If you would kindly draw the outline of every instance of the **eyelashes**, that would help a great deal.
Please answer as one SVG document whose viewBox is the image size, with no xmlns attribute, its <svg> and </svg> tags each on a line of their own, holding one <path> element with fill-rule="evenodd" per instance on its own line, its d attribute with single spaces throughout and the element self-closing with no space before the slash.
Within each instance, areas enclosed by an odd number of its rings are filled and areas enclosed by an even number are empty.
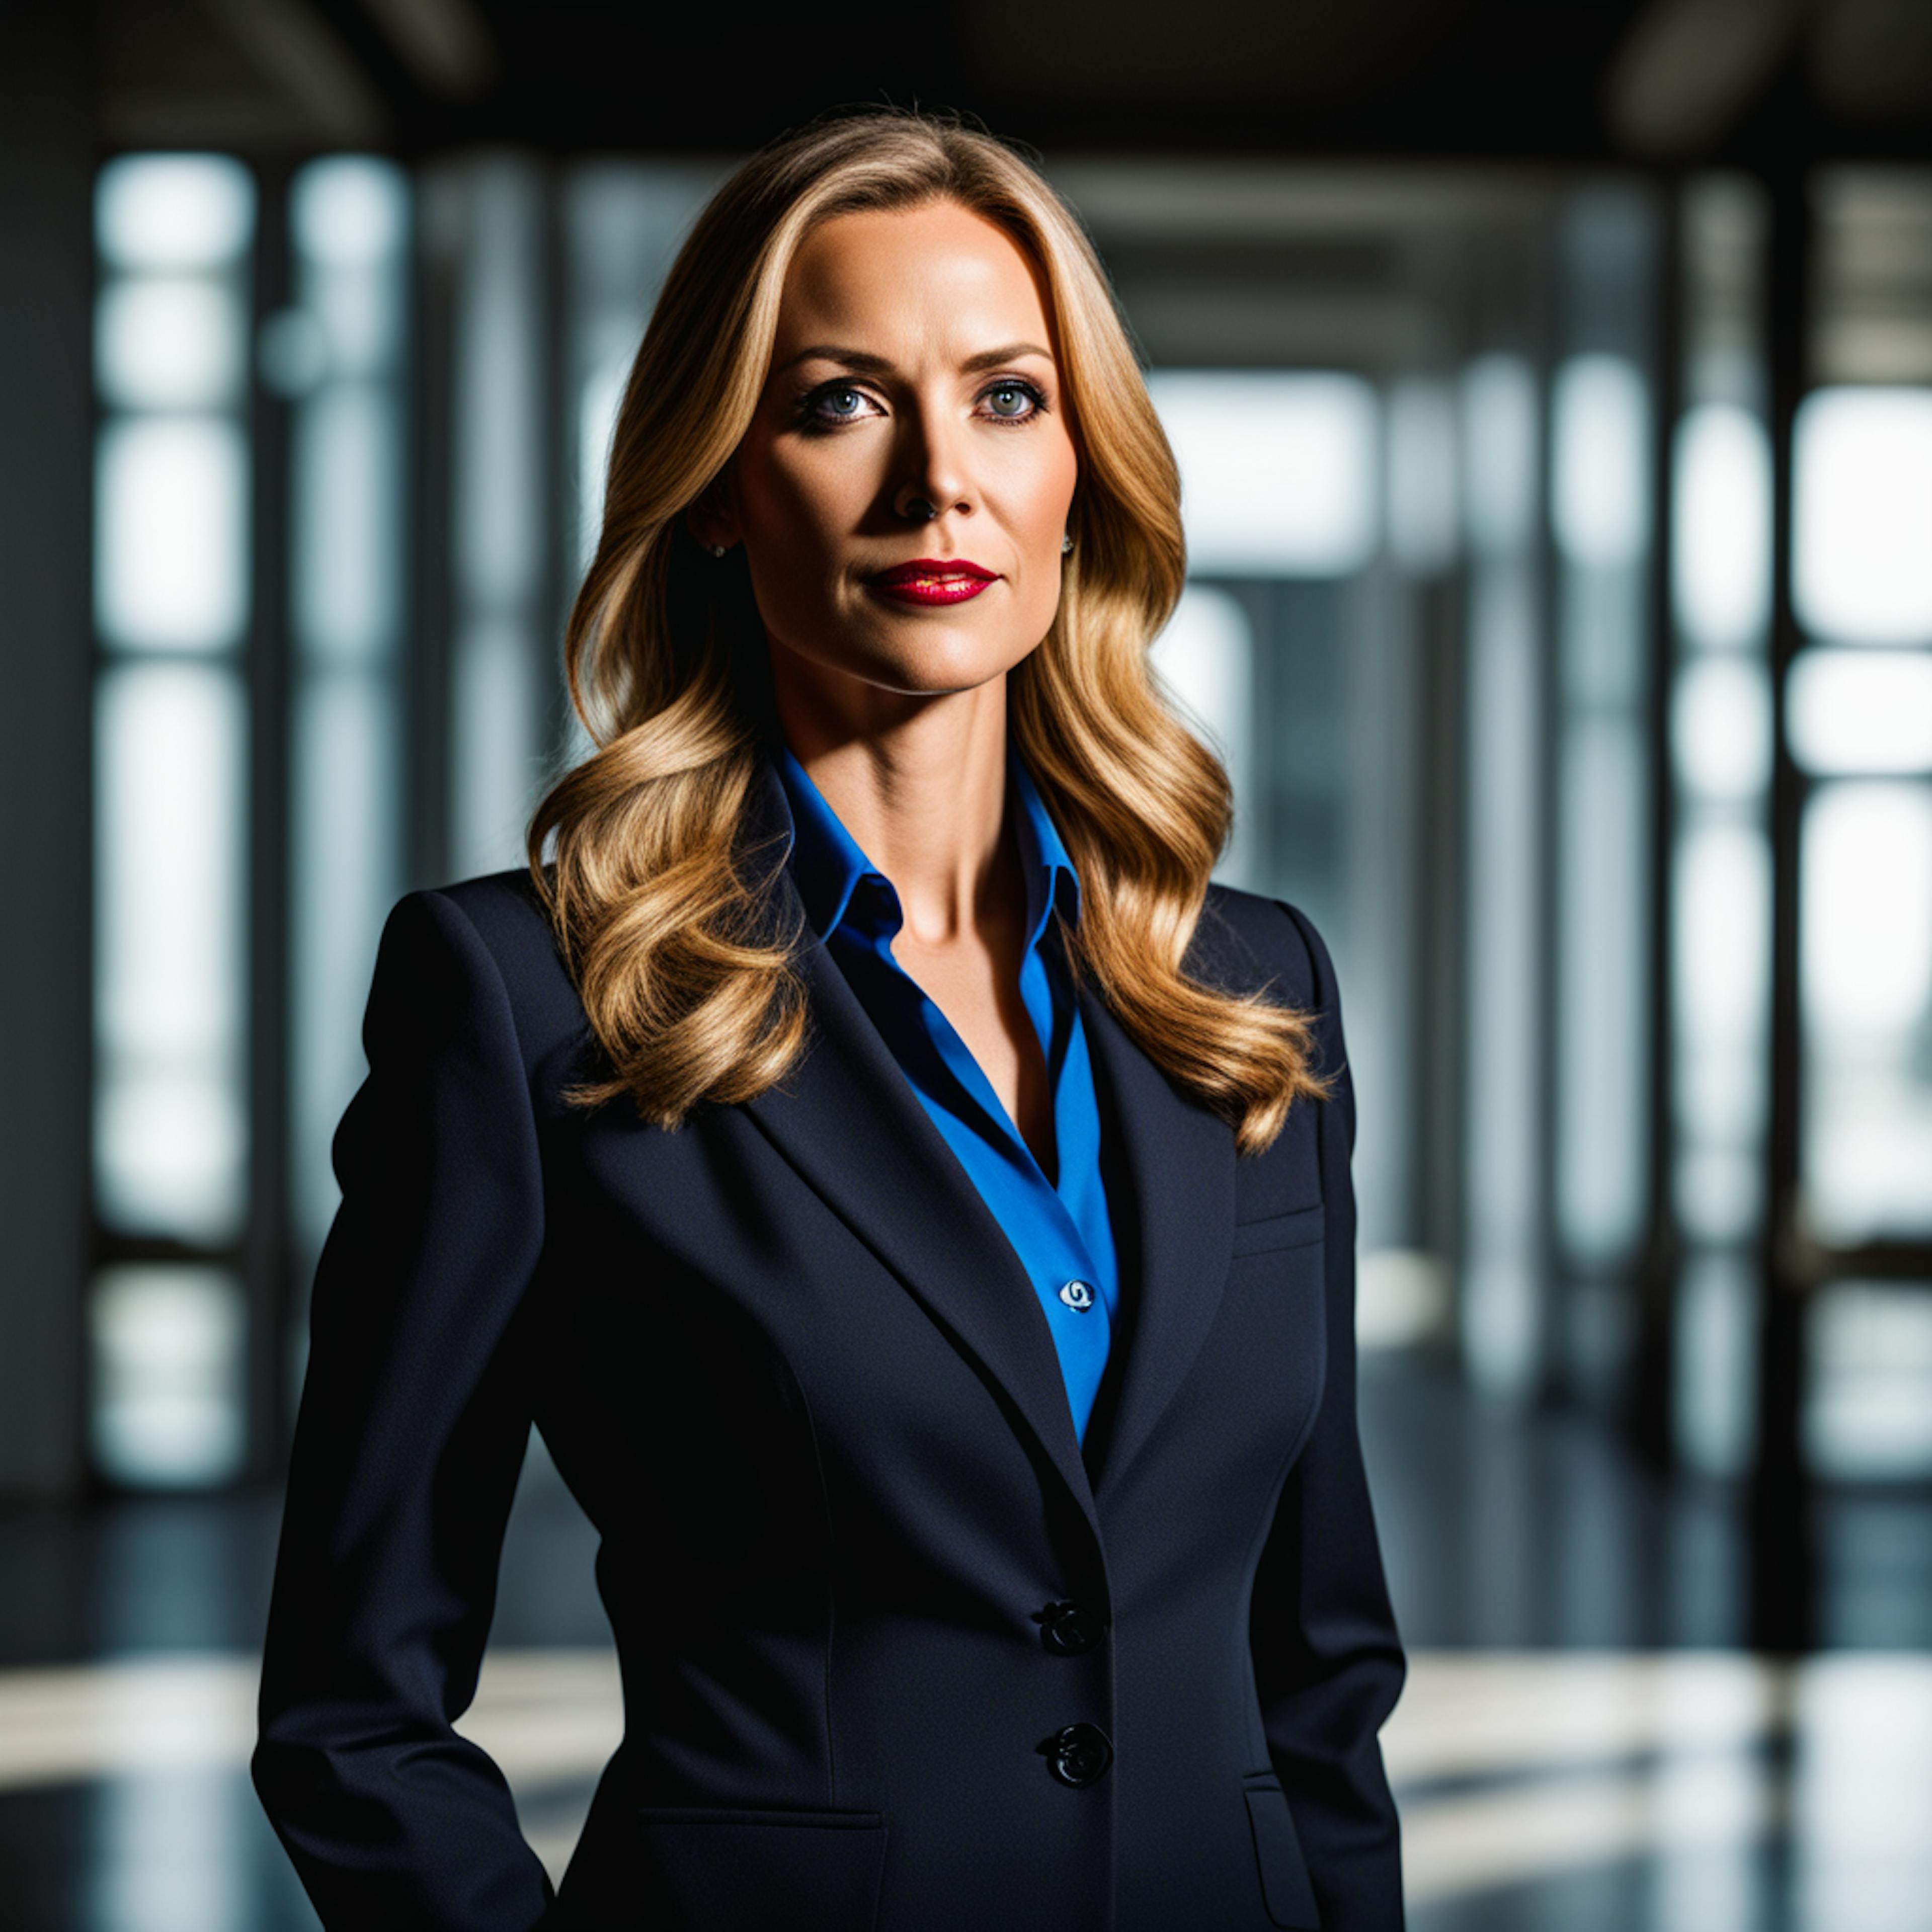
<svg viewBox="0 0 1932 1932">
<path fill-rule="evenodd" d="M 848 379 L 836 379 L 811 388 L 800 400 L 799 413 L 802 425 L 813 430 L 834 430 L 883 412 L 878 400 L 864 386 Z M 987 384 L 976 396 L 975 412 L 986 420 L 1005 424 L 1023 424 L 1048 413 L 1050 406 L 1042 391 L 1034 382 L 1019 377 L 1000 377 Z M 1008 406 L 1016 400 L 1024 406 L 1020 409 Z"/>
<path fill-rule="evenodd" d="M 857 406 L 870 403 L 872 400 L 864 391 L 849 382 L 836 381 L 820 386 L 807 393 L 801 404 L 801 416 L 808 424 L 829 428 L 863 419 L 868 410 Z M 833 404 L 850 402 L 854 406 L 848 410 L 833 408 Z"/>
<path fill-rule="evenodd" d="M 1021 379 L 1013 378 L 998 380 L 982 392 L 980 400 L 983 403 L 999 396 L 1018 396 L 1025 400 L 1028 406 L 1024 414 L 994 409 L 989 419 L 1006 422 L 1026 422 L 1046 411 L 1046 398 L 1037 386 Z"/>
</svg>

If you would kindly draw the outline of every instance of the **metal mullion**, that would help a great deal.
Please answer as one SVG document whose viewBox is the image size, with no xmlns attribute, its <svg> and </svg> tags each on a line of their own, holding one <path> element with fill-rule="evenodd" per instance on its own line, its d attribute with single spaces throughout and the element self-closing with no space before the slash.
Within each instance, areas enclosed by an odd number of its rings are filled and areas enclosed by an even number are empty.
<svg viewBox="0 0 1932 1932">
<path fill-rule="evenodd" d="M 1652 541 L 1646 588 L 1648 669 L 1646 724 L 1649 752 L 1649 1050 L 1647 1083 L 1648 1219 L 1634 1282 L 1637 1319 L 1625 1409 L 1626 1426 L 1639 1454 L 1654 1467 L 1675 1466 L 1677 1293 L 1682 1249 L 1672 1186 L 1676 1125 L 1673 1101 L 1677 1030 L 1670 971 L 1674 936 L 1672 875 L 1678 832 L 1678 787 L 1670 751 L 1670 722 L 1677 656 L 1674 602 L 1676 440 L 1684 410 L 1685 292 L 1684 202 L 1688 184 L 1676 176 L 1667 178 L 1656 201 L 1659 214 L 1652 355 Z"/>
<path fill-rule="evenodd" d="M 454 256 L 448 236 L 452 179 L 418 171 L 412 176 L 406 363 L 400 382 L 406 410 L 405 460 L 410 528 L 405 598 L 409 617 L 401 663 L 400 741 L 404 764 L 404 884 L 410 889 L 442 884 L 450 874 L 452 838 L 449 776 L 450 687 L 454 626 L 452 436 L 455 414 L 452 350 L 457 303 Z"/>
<path fill-rule="evenodd" d="M 1797 1654 L 1815 1646 L 1818 1624 L 1815 1495 L 1802 1439 L 1809 1285 L 1793 1268 L 1801 1162 L 1802 1020 L 1799 981 L 1799 835 L 1807 786 L 1790 754 L 1786 727 L 1786 671 L 1803 641 L 1792 598 L 1794 427 L 1809 379 L 1814 221 L 1808 168 L 1801 160 L 1778 167 L 1768 182 L 1768 339 L 1772 472 L 1772 618 L 1769 670 L 1773 759 L 1771 794 L 1772 886 L 1769 1122 L 1766 1146 L 1766 1228 L 1761 1254 L 1756 1444 L 1748 1493 L 1750 1564 L 1750 1637 L 1754 1648 L 1774 1654 Z"/>
<path fill-rule="evenodd" d="M 252 477 L 250 620 L 243 668 L 248 706 L 248 839 L 247 855 L 249 1182 L 242 1271 L 247 1307 L 245 1476 L 261 1480 L 278 1468 L 288 1420 L 284 1316 L 290 1267 L 288 1145 L 290 732 L 288 572 L 290 505 L 288 406 L 251 370 L 245 416 Z M 256 169 L 258 212 L 250 291 L 249 341 L 256 340 L 262 322 L 288 305 L 291 292 L 287 200 L 291 170 L 280 165 Z"/>
<path fill-rule="evenodd" d="M 1581 1394 L 1571 1371 L 1570 1340 L 1577 1299 L 1576 1280 L 1560 1250 L 1555 1202 L 1557 1168 L 1555 1145 L 1560 1079 L 1557 1044 L 1562 991 L 1559 934 L 1562 852 L 1558 827 L 1564 740 L 1562 606 L 1563 565 L 1557 546 L 1552 512 L 1556 432 L 1555 386 L 1562 352 L 1558 308 L 1564 275 L 1559 240 L 1560 221 L 1580 184 L 1573 178 L 1532 232 L 1522 316 L 1523 350 L 1534 373 L 1537 406 L 1534 526 L 1526 546 L 1533 578 L 1537 722 L 1533 781 L 1540 807 L 1533 857 L 1533 926 L 1538 938 L 1532 1034 L 1537 1116 L 1533 1246 L 1540 1305 L 1537 1312 L 1537 1358 L 1526 1392 L 1534 1403 L 1556 1407 Z"/>
</svg>

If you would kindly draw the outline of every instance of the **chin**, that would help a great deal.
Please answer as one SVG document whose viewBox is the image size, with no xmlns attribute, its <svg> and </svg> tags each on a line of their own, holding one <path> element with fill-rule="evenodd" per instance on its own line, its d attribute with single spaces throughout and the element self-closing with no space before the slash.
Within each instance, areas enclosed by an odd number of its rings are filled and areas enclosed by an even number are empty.
<svg viewBox="0 0 1932 1932">
<path fill-rule="evenodd" d="M 1000 676 L 1028 655 L 1031 646 L 1018 648 L 1004 638 L 995 640 L 956 635 L 912 639 L 880 655 L 881 669 L 890 672 L 879 680 L 904 692 L 934 695 L 976 688 Z"/>
<path fill-rule="evenodd" d="M 894 692 L 914 695 L 937 695 L 976 688 L 1000 676 L 1029 655 L 1035 644 L 1021 644 L 1006 632 L 989 636 L 986 629 L 922 615 L 914 619 L 868 626 L 855 650 L 850 638 L 802 653 L 820 665 Z"/>
</svg>

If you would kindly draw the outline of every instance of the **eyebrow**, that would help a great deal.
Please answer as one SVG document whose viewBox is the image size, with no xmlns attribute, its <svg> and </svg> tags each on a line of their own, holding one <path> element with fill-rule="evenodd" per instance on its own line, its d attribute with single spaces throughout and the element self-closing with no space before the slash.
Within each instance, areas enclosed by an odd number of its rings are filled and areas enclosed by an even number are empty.
<svg viewBox="0 0 1932 1932">
<path fill-rule="evenodd" d="M 873 353 L 832 345 L 814 345 L 800 351 L 774 373 L 782 374 L 803 362 L 815 359 L 832 362 L 856 372 L 878 375 L 891 374 L 894 366 L 890 358 Z M 963 373 L 978 373 L 1029 356 L 1052 361 L 1051 352 L 1038 345 L 1022 341 L 981 352 L 966 359 L 961 367 Z"/>
</svg>

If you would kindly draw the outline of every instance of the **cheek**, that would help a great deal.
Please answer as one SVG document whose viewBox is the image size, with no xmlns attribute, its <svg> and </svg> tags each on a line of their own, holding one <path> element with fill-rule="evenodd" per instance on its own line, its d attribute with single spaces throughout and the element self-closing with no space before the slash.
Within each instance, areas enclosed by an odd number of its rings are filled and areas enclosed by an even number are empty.
<svg viewBox="0 0 1932 1932">
<path fill-rule="evenodd" d="M 874 485 L 858 462 L 828 460 L 818 447 L 778 454 L 762 452 L 741 471 L 740 500 L 749 541 L 763 543 L 778 553 L 817 551 L 850 530 L 862 506 L 869 500 Z"/>
<path fill-rule="evenodd" d="M 1049 551 L 1057 555 L 1066 526 L 1077 476 L 1077 458 L 1070 442 L 1063 436 L 1016 472 L 1013 502 L 1020 533 L 1029 551 Z"/>
</svg>

